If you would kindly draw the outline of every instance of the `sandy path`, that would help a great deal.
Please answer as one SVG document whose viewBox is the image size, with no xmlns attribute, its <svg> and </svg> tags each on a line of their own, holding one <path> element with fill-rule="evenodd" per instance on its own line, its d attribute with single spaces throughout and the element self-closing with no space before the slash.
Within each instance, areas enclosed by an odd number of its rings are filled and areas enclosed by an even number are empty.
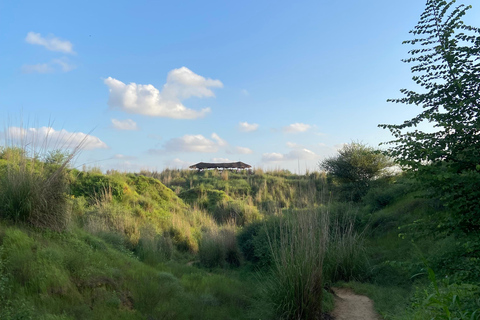
<svg viewBox="0 0 480 320">
<path fill-rule="evenodd" d="M 383 319 L 374 311 L 373 305 L 373 301 L 367 297 L 355 294 L 352 289 L 346 288 L 332 288 L 336 295 L 335 300 L 335 308 L 331 314 L 336 320 L 379 320 Z"/>
</svg>

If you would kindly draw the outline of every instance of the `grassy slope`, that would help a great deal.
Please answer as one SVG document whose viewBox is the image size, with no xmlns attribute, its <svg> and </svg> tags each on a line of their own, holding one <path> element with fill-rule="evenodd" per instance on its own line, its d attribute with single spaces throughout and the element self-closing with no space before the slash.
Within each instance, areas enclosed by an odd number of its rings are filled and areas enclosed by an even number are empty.
<svg viewBox="0 0 480 320">
<path fill-rule="evenodd" d="M 196 254 L 205 237 L 203 252 L 212 253 L 210 247 L 205 250 L 208 238 L 217 237 L 229 242 L 223 252 L 239 254 L 234 234 L 237 229 L 286 209 L 305 208 L 308 203 L 324 201 L 325 180 L 317 173 L 301 176 L 280 172 L 257 174 L 177 171 L 139 175 L 115 173 L 107 176 L 100 173 L 71 171 L 69 177 L 71 184 L 72 227 L 68 231 L 55 233 L 0 221 L 0 295 L 1 319 L 101 319 L 108 318 L 225 319 L 267 318 L 270 310 L 259 299 L 262 289 L 248 265 L 237 269 L 218 269 L 207 271 L 186 265 L 187 260 L 198 260 Z M 379 311 L 388 319 L 422 318 L 412 310 L 412 303 L 422 304 L 422 293 L 415 295 L 415 287 L 431 291 L 420 252 L 434 265 L 442 267 L 441 275 L 453 268 L 444 264 L 446 257 L 455 255 L 455 238 L 415 238 L 416 248 L 411 244 L 413 229 L 409 227 L 399 230 L 398 226 L 409 226 L 435 208 L 427 201 L 418 198 L 404 186 L 392 185 L 378 188 L 380 194 L 368 195 L 357 219 L 360 228 L 368 224 L 366 239 L 371 261 L 370 271 L 363 278 L 365 283 L 351 282 L 346 285 L 373 298 Z M 352 204 L 337 204 L 336 211 L 358 211 Z M 218 224 L 228 222 L 225 217 L 237 217 L 236 226 Z M 166 188 L 157 178 L 172 188 Z M 467 296 L 476 289 L 462 294 Z"/>
<path fill-rule="evenodd" d="M 250 301 L 248 297 L 254 294 L 247 282 L 217 274 L 210 274 L 205 271 L 178 262 L 170 261 L 151 266 L 142 262 L 126 249 L 120 250 L 107 243 L 103 240 L 77 228 L 60 234 L 0 223 L 0 248 L 1 252 L 0 277 L 0 319 L 7 319 L 216 319 L 245 319 Z"/>
<path fill-rule="evenodd" d="M 115 173 L 108 176 L 97 172 L 81 172 L 73 170 L 67 173 L 70 184 L 70 194 L 68 202 L 70 209 L 70 226 L 64 232 L 54 232 L 29 226 L 22 222 L 13 223 L 9 220 L 0 220 L 0 319 L 146 319 L 245 319 L 256 291 L 252 289 L 249 280 L 240 281 L 234 276 L 225 277 L 222 273 L 212 274 L 191 266 L 187 266 L 186 262 L 195 258 L 202 231 L 219 228 L 210 216 L 185 204 L 174 192 L 155 179 L 137 175 Z M 1 159 L 0 178 L 6 177 L 8 166 L 6 159 Z M 10 180 L 3 180 L 2 188 L 10 188 Z M 16 189 L 12 187 L 9 194 L 14 194 Z"/>
</svg>

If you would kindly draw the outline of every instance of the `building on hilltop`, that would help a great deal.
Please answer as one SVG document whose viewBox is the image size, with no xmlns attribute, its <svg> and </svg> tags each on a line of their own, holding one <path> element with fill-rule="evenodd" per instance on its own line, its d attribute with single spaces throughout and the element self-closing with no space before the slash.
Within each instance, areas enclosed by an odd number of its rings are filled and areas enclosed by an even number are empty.
<svg viewBox="0 0 480 320">
<path fill-rule="evenodd" d="M 220 163 L 207 163 L 201 162 L 196 164 L 189 167 L 191 169 L 195 169 L 200 171 L 208 169 L 225 169 L 240 170 L 244 170 L 249 169 L 252 167 L 251 166 L 242 162 Z"/>
</svg>

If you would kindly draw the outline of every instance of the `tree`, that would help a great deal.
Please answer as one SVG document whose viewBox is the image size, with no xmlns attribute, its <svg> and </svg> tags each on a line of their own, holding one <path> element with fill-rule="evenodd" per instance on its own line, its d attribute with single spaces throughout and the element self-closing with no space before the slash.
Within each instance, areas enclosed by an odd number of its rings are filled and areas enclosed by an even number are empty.
<svg viewBox="0 0 480 320">
<path fill-rule="evenodd" d="M 418 92 L 402 88 L 403 98 L 388 100 L 392 102 L 420 106 L 424 109 L 419 115 L 398 125 L 383 124 L 379 126 L 390 130 L 395 139 L 391 142 L 390 155 L 407 170 L 411 171 L 431 192 L 432 196 L 443 201 L 451 215 L 439 222 L 439 226 L 467 231 L 480 229 L 480 192 L 475 185 L 480 182 L 480 30 L 477 28 L 465 25 L 461 19 L 471 7 L 463 5 L 453 6 L 456 1 L 427 0 L 426 8 L 415 28 L 410 32 L 417 38 L 403 42 L 415 46 L 409 52 L 411 57 L 402 61 L 414 64 L 411 69 L 414 82 L 422 88 Z M 433 130 L 419 130 L 418 126 L 425 123 L 432 123 Z"/>
<path fill-rule="evenodd" d="M 324 170 L 336 178 L 349 189 L 351 189 L 350 196 L 353 200 L 357 200 L 364 195 L 368 188 L 371 181 L 385 174 L 387 168 L 391 167 L 393 163 L 390 158 L 379 151 L 373 148 L 363 144 L 354 142 L 345 145 L 339 150 L 337 155 L 324 160 L 319 164 L 320 168 Z"/>
<path fill-rule="evenodd" d="M 56 149 L 47 152 L 44 161 L 46 164 L 61 165 L 65 163 L 66 161 L 70 161 L 71 160 L 71 156 L 69 152 L 60 149 Z"/>
</svg>

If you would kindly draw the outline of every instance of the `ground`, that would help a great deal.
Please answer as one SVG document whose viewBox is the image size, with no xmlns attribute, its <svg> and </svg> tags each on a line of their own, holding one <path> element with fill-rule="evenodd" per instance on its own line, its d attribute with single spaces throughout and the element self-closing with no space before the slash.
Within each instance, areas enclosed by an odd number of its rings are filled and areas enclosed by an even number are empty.
<svg viewBox="0 0 480 320">
<path fill-rule="evenodd" d="M 337 320 L 383 320 L 375 311 L 373 307 L 373 301 L 367 297 L 355 294 L 352 289 L 346 288 L 332 288 L 336 295 L 335 300 L 335 308 L 332 313 L 332 316 Z"/>
</svg>

